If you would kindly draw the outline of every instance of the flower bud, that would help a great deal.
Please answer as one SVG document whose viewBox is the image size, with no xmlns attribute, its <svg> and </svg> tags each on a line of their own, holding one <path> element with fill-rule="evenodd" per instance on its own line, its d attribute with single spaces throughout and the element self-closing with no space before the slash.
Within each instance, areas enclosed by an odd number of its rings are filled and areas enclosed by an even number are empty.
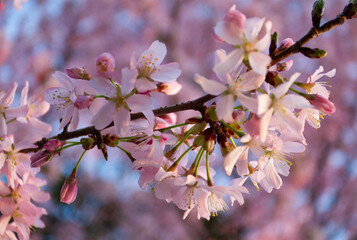
<svg viewBox="0 0 357 240">
<path fill-rule="evenodd" d="M 321 19 L 324 12 L 325 2 L 324 0 L 316 0 L 314 3 L 313 8 L 311 13 L 313 26 L 316 28 L 318 28 L 320 25 Z"/>
<path fill-rule="evenodd" d="M 77 178 L 76 180 L 77 169 L 75 168 L 65 181 L 61 189 L 60 194 L 60 202 L 64 202 L 65 203 L 70 204 L 76 199 L 77 193 Z"/>
<path fill-rule="evenodd" d="M 96 139 L 93 137 L 89 136 L 88 138 L 81 138 L 80 141 L 82 144 L 82 148 L 85 150 L 89 150 L 93 148 L 96 144 Z"/>
<path fill-rule="evenodd" d="M 59 150 L 65 143 L 65 141 L 60 141 L 56 139 L 51 139 L 53 140 L 50 140 L 44 144 L 43 148 L 49 152 L 54 152 Z"/>
<path fill-rule="evenodd" d="M 66 74 L 70 77 L 76 79 L 90 80 L 92 78 L 88 72 L 87 72 L 85 68 L 76 67 L 74 68 L 65 69 Z"/>
<path fill-rule="evenodd" d="M 345 7 L 342 13 L 342 15 L 347 17 L 347 19 L 349 19 L 356 18 L 357 16 L 357 1 L 355 0 L 350 0 L 350 3 L 346 6 Z"/>
<path fill-rule="evenodd" d="M 293 64 L 293 60 L 287 60 L 289 61 L 277 63 L 275 66 L 276 66 L 276 71 L 280 72 L 284 71 L 288 71 L 292 66 Z"/>
<path fill-rule="evenodd" d="M 317 94 L 313 95 L 309 95 L 311 96 L 310 99 L 308 99 L 310 103 L 314 106 L 314 108 L 329 115 L 330 115 L 334 113 L 336 109 L 333 103 L 327 99 Z"/>
<path fill-rule="evenodd" d="M 118 145 L 119 141 L 118 137 L 116 135 L 106 134 L 103 138 L 105 144 L 111 147 L 116 147 Z"/>
<path fill-rule="evenodd" d="M 31 163 L 31 167 L 33 168 L 40 167 L 44 165 L 53 158 L 54 155 L 46 151 L 40 151 L 38 152 L 37 152 L 30 157 Z"/>
<path fill-rule="evenodd" d="M 97 74 L 105 78 L 111 78 L 115 69 L 115 60 L 113 56 L 110 53 L 106 52 L 105 52 L 101 54 L 96 58 L 96 60 Z"/>
<path fill-rule="evenodd" d="M 280 42 L 280 46 L 278 47 L 277 52 L 280 52 L 288 48 L 294 44 L 295 42 L 294 43 L 293 39 L 289 38 L 287 38 L 285 39 Z"/>
<path fill-rule="evenodd" d="M 327 54 L 327 52 L 325 50 L 317 48 L 311 49 L 312 48 L 302 47 L 300 48 L 300 52 L 304 55 L 309 58 L 313 58 L 317 59 L 325 57 Z"/>
<path fill-rule="evenodd" d="M 93 96 L 86 96 L 82 95 L 82 96 L 77 97 L 76 102 L 75 100 L 74 104 L 77 109 L 84 109 L 89 107 L 92 103 L 95 97 Z"/>
<path fill-rule="evenodd" d="M 239 29 L 237 30 L 243 31 L 246 19 L 246 17 L 244 14 L 237 10 L 235 5 L 233 5 L 230 9 L 225 18 L 224 19 L 225 22 L 234 26 L 234 28 Z"/>
</svg>

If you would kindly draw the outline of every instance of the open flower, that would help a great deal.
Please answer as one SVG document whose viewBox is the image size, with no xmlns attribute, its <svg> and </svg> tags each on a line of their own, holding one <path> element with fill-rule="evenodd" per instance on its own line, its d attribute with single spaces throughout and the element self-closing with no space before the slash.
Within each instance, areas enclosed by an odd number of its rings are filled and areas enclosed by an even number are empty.
<svg viewBox="0 0 357 240">
<path fill-rule="evenodd" d="M 83 95 L 88 94 L 93 94 L 96 92 L 88 85 L 88 81 L 84 80 L 76 80 L 76 85 L 69 76 L 64 73 L 58 71 L 53 74 L 53 77 L 63 86 L 50 88 L 45 91 L 45 98 L 47 102 L 53 105 L 57 105 L 57 110 L 64 110 L 65 112 L 59 128 L 60 129 L 64 128 L 71 120 L 70 131 L 77 129 L 79 122 L 79 110 L 83 108 L 78 103 L 77 98 Z"/>
<path fill-rule="evenodd" d="M 218 22 L 214 29 L 216 35 L 221 39 L 229 44 L 236 46 L 236 49 L 229 53 L 223 61 L 217 64 L 214 68 L 215 72 L 220 75 L 224 75 L 228 73 L 238 66 L 243 60 L 245 57 L 248 61 L 253 70 L 260 74 L 265 75 L 267 72 L 267 67 L 272 59 L 269 56 L 261 52 L 269 46 L 271 37 L 270 32 L 273 24 L 269 21 L 264 22 L 265 18 L 251 18 L 245 19 L 235 8 L 234 4 L 229 11 L 226 18 L 222 21 Z M 264 34 L 260 39 L 259 36 L 264 23 L 265 30 Z"/>
<path fill-rule="evenodd" d="M 157 88 L 154 81 L 163 82 L 167 82 L 172 80 L 176 80 L 181 74 L 178 63 L 174 62 L 166 64 L 161 65 L 161 64 L 167 52 L 166 45 L 156 40 L 150 45 L 149 49 L 145 50 L 141 55 L 139 59 L 136 62 L 134 55 L 132 56 L 131 61 L 131 69 L 137 69 L 138 73 L 138 79 L 136 83 L 136 87 L 139 92 L 145 92 L 153 90 Z"/>
</svg>

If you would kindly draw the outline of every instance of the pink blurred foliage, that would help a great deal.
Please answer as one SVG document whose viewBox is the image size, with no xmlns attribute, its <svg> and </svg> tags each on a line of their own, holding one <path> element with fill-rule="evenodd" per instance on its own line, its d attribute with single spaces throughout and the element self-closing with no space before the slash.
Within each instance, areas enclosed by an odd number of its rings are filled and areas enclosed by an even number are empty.
<svg viewBox="0 0 357 240">
<path fill-rule="evenodd" d="M 169 236 L 175 236 L 179 239 L 330 239 L 340 236 L 343 240 L 357 237 L 357 207 L 356 203 L 357 189 L 357 151 L 356 147 L 357 121 L 356 95 L 357 89 L 357 21 L 348 21 L 342 26 L 313 40 L 307 45 L 324 49 L 329 53 L 325 59 L 311 60 L 299 55 L 294 56 L 294 71 L 300 71 L 306 79 L 320 64 L 327 69 L 337 68 L 336 77 L 329 82 L 333 87 L 331 98 L 337 109 L 333 117 L 324 120 L 318 133 L 312 127 L 307 127 L 306 134 L 309 147 L 306 152 L 295 157 L 290 177 L 284 178 L 284 186 L 270 194 L 261 191 L 254 193 L 254 186 L 243 207 L 236 206 L 227 214 L 223 214 L 209 222 L 204 221 L 198 222 L 191 217 L 186 223 L 181 220 L 181 213 L 169 205 L 145 193 L 124 194 L 120 191 L 122 176 L 118 175 L 116 182 L 120 186 L 90 177 L 80 177 L 81 191 L 89 195 L 92 202 L 88 204 L 83 196 L 78 221 L 71 222 L 56 212 L 57 203 L 53 202 L 49 213 L 54 215 L 45 218 L 47 229 L 34 233 L 34 239 L 41 239 L 43 235 L 51 234 L 59 239 L 104 239 L 108 224 L 125 238 L 136 239 L 165 239 Z M 213 76 L 213 50 L 224 45 L 211 38 L 212 28 L 217 20 L 222 18 L 233 3 L 248 16 L 265 16 L 273 22 L 273 31 L 277 31 L 280 40 L 290 37 L 295 40 L 307 32 L 310 27 L 310 12 L 313 0 L 236 1 L 229 0 L 213 1 L 148 0 L 138 1 L 127 0 L 83 1 L 58 1 L 59 14 L 45 13 L 50 1 L 38 0 L 28 0 L 41 13 L 37 30 L 29 34 L 24 34 L 26 17 L 22 18 L 17 26 L 19 33 L 15 39 L 9 41 L 4 33 L 0 34 L 0 86 L 6 90 L 10 80 L 17 81 L 21 87 L 26 81 L 30 81 L 32 90 L 51 86 L 50 76 L 53 71 L 77 66 L 86 67 L 94 73 L 96 56 L 102 52 L 110 52 L 115 58 L 118 69 L 128 65 L 130 56 L 134 50 L 139 54 L 154 40 L 158 39 L 166 44 L 168 50 L 167 62 L 178 61 L 183 73 L 178 82 L 187 86 L 173 101 L 162 95 L 156 105 L 162 106 L 202 96 L 199 86 L 192 81 L 194 73 L 198 72 L 206 76 Z M 326 2 L 326 10 L 323 20 L 330 19 L 337 15 L 346 1 Z M 50 174 L 48 180 L 54 186 L 61 174 L 58 160 L 45 168 L 45 173 L 55 171 L 55 175 Z M 85 222 L 86 211 L 96 204 L 100 206 L 90 222 Z M 5 8 L 0 16 L 0 28 L 4 29 L 8 15 L 12 9 Z M 98 227 L 98 235 L 87 235 L 91 224 Z M 183 119 L 195 113 L 183 111 L 178 118 Z M 56 118 L 47 114 L 44 119 L 49 122 Z M 113 161 L 128 162 L 123 156 Z M 74 154 L 68 154 L 68 159 L 75 159 Z M 124 162 L 122 168 L 129 167 Z M 69 208 L 72 212 L 77 210 Z"/>
</svg>

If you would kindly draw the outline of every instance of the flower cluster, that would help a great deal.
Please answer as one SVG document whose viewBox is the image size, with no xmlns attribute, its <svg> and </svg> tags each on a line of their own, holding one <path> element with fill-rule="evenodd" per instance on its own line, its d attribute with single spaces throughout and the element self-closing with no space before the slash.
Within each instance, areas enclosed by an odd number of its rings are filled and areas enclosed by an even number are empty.
<svg viewBox="0 0 357 240">
<path fill-rule="evenodd" d="M 325 88 L 326 84 L 316 81 L 324 76 L 333 77 L 336 71 L 324 73 L 322 66 L 305 81 L 298 81 L 299 73 L 288 74 L 289 78 L 282 77 L 294 64 L 291 60 L 270 66 L 273 55 L 295 44 L 290 38 L 286 39 L 269 55 L 264 52 L 271 43 L 271 22 L 258 18 L 247 18 L 233 6 L 223 21 L 218 22 L 214 29 L 215 37 L 219 40 L 233 46 L 234 50 L 227 54 L 223 49 L 216 50 L 216 63 L 213 69 L 218 79 L 210 80 L 196 73 L 195 81 L 207 93 L 217 100 L 214 103 L 198 106 L 201 116 L 189 119 L 182 123 L 176 123 L 176 114 L 158 115 L 153 110 L 152 92 L 161 92 L 168 95 L 176 94 L 182 86 L 175 80 L 180 76 L 181 72 L 177 63 L 161 64 L 166 54 L 166 46 L 157 40 L 136 59 L 134 54 L 130 60 L 130 67 L 121 69 L 121 80 L 116 79 L 115 57 L 108 53 L 101 53 L 96 60 L 97 73 L 93 74 L 88 73 L 85 68 L 66 69 L 66 73 L 57 72 L 53 75 L 62 87 L 50 88 L 45 93 L 46 100 L 63 112 L 60 129 L 70 125 L 69 131 L 75 130 L 78 126 L 81 109 L 89 108 L 92 114 L 91 121 L 98 134 L 81 139 L 81 143 L 86 152 L 96 146 L 101 149 L 106 159 L 108 158 L 106 147 L 117 147 L 127 154 L 136 170 L 140 173 L 139 185 L 144 189 L 150 187 L 158 198 L 174 203 L 179 208 L 185 211 L 184 218 L 192 211 L 197 212 L 198 218 L 209 219 L 220 211 L 229 209 L 224 196 L 229 196 L 232 206 L 235 201 L 242 205 L 244 201 L 243 194 L 249 191 L 244 185 L 248 178 L 258 189 L 261 187 L 268 192 L 281 187 L 282 181 L 281 175 L 288 176 L 291 164 L 289 160 L 293 153 L 304 151 L 306 143 L 303 133 L 306 121 L 317 129 L 320 125 L 320 116 L 335 112 L 335 106 L 328 100 L 329 91 Z M 231 179 L 229 186 L 215 185 L 215 171 L 210 165 L 216 158 L 215 146 L 219 146 L 224 159 L 222 163 L 226 173 L 229 177 L 235 168 L 239 177 Z M 77 194 L 77 183 L 76 174 L 80 160 L 61 189 L 61 201 L 72 204 Z M 56 152 L 46 150 L 38 154 L 40 160 L 31 162 L 34 167 L 47 162 Z M 142 113 L 146 120 L 134 121 L 135 113 Z"/>
<path fill-rule="evenodd" d="M 156 40 L 137 59 L 134 53 L 130 59 L 130 66 L 118 70 L 113 56 L 105 51 L 95 59 L 96 73 L 89 73 L 85 67 L 68 68 L 63 72 L 57 71 L 53 75 L 59 86 L 48 88 L 42 96 L 27 98 L 29 87 L 27 82 L 22 91 L 20 105 L 15 108 L 11 107 L 17 86 L 13 84 L 7 93 L 0 92 L 0 171 L 6 181 L 0 181 L 0 212 L 0 235 L 4 238 L 15 238 L 15 234 L 21 238 L 28 239 L 30 226 L 43 227 L 40 217 L 47 212 L 33 203 L 46 201 L 50 197 L 39 189 L 46 183 L 35 176 L 39 169 L 64 149 L 79 145 L 84 149 L 82 155 L 63 185 L 60 194 L 61 202 L 69 204 L 75 201 L 77 194 L 77 170 L 86 152 L 96 147 L 103 153 L 104 158 L 108 160 L 107 146 L 116 148 L 125 153 L 131 161 L 133 169 L 140 173 L 139 184 L 142 189 L 152 189 L 157 198 L 173 203 L 184 212 L 184 219 L 193 211 L 198 217 L 207 219 L 229 209 L 227 202 L 233 205 L 236 200 L 241 206 L 244 202 L 244 194 L 248 194 L 247 179 L 258 189 L 262 188 L 269 192 L 282 186 L 282 177 L 289 174 L 292 154 L 304 151 L 307 144 L 304 136 L 305 122 L 318 129 L 323 115 L 335 113 L 335 105 L 330 101 L 326 83 L 318 80 L 323 77 L 334 77 L 335 69 L 327 72 L 321 67 L 305 80 L 300 78 L 300 73 L 288 73 L 293 65 L 293 60 L 274 62 L 274 57 L 295 44 L 291 38 L 283 39 L 278 47 L 271 36 L 272 23 L 262 18 L 248 18 L 233 6 L 223 20 L 218 22 L 214 28 L 214 35 L 216 39 L 234 48 L 230 53 L 220 49 L 215 52 L 216 61 L 212 69 L 217 78 L 210 79 L 196 73 L 194 80 L 208 95 L 196 100 L 170 107 L 154 109 L 156 92 L 168 95 L 176 95 L 183 87 L 176 80 L 182 74 L 177 62 L 162 64 L 167 53 L 166 45 Z M 50 104 L 56 109 L 61 120 L 59 128 L 62 132 L 57 136 L 46 138 L 52 127 L 38 119 L 49 110 Z M 230 179 L 228 186 L 216 184 L 215 167 L 220 164 Z M 178 123 L 174 112 L 189 109 L 197 110 L 200 115 Z M 78 130 L 83 112 L 89 113 L 92 126 Z M 24 134 L 18 130 L 20 125 L 26 125 L 29 132 Z M 64 141 L 77 137 L 83 137 L 77 142 Z M 36 141 L 36 148 L 31 144 Z M 33 152 L 31 156 L 26 152 Z"/>
<path fill-rule="evenodd" d="M 30 229 L 34 227 L 43 228 L 44 224 L 40 219 L 42 215 L 46 214 L 46 210 L 34 204 L 47 201 L 50 196 L 39 189 L 46 184 L 46 181 L 35 176 L 39 172 L 39 168 L 31 168 L 30 155 L 25 153 L 23 150 L 33 146 L 31 143 L 47 135 L 51 130 L 51 126 L 38 119 L 48 111 L 50 106 L 41 96 L 36 96 L 28 98 L 28 85 L 27 81 L 21 93 L 20 107 L 11 107 L 17 87 L 16 83 L 12 84 L 10 88 L 7 92 L 0 92 L 1 115 L 0 120 L 0 171 L 1 175 L 0 188 L 0 204 L 1 208 L 0 227 L 0 236 L 4 239 L 16 239 L 16 236 L 21 239 L 29 239 Z M 21 128 L 25 126 L 28 129 L 28 133 L 24 135 Z"/>
</svg>

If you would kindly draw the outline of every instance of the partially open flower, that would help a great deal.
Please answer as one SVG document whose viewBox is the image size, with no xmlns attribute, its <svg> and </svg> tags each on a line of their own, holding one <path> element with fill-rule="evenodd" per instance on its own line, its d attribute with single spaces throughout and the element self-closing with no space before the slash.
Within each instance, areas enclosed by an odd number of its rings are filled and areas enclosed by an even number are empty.
<svg viewBox="0 0 357 240">
<path fill-rule="evenodd" d="M 86 71 L 86 68 L 74 67 L 76 68 L 71 68 L 65 69 L 66 74 L 70 77 L 76 79 L 90 80 L 91 78 L 90 74 Z"/>
<path fill-rule="evenodd" d="M 314 95 L 310 98 L 312 99 L 308 99 L 311 104 L 312 104 L 314 108 L 325 113 L 329 115 L 333 114 L 335 112 L 336 108 L 333 103 L 326 98 L 323 97 L 317 94 Z"/>
</svg>

